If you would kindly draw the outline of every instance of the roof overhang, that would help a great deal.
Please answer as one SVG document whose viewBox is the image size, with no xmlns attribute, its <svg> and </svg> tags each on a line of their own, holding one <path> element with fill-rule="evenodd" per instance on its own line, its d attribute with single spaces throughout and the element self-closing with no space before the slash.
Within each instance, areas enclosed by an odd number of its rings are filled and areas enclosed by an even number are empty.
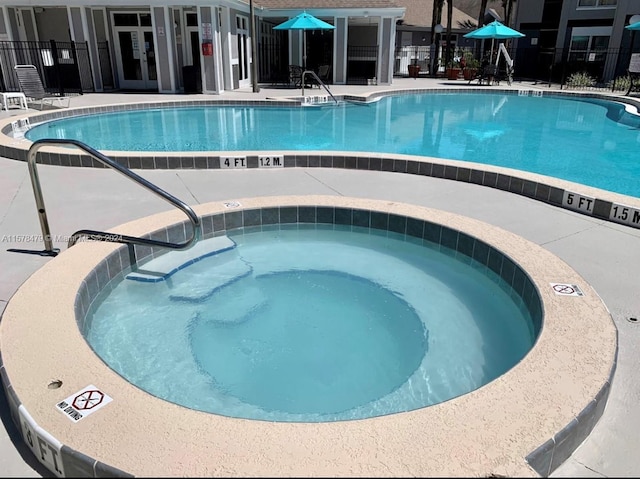
<svg viewBox="0 0 640 479">
<path fill-rule="evenodd" d="M 8 8 L 15 7 L 67 7 L 94 6 L 125 7 L 147 9 L 151 7 L 164 7 L 167 3 L 163 0 L 142 0 L 145 2 L 137 5 L 135 0 L 111 0 L 100 2 L 93 0 L 65 0 L 65 4 L 61 5 L 59 0 L 9 0 Z M 404 18 L 406 7 L 374 8 L 304 8 L 306 12 L 318 17 L 365 17 Z M 224 6 L 248 12 L 250 7 L 246 2 L 239 0 L 217 0 L 216 5 L 212 5 L 210 0 L 171 0 L 171 7 Z M 255 5 L 254 10 L 257 16 L 264 18 L 291 18 L 301 12 L 302 8 L 269 9 Z"/>
<path fill-rule="evenodd" d="M 400 18 L 404 17 L 405 7 L 398 7 L 396 8 L 346 8 L 342 9 L 338 8 L 304 8 L 306 12 L 317 17 L 371 17 Z M 297 15 L 301 9 L 260 9 L 256 8 L 256 14 L 263 18 L 288 18 Z"/>
</svg>

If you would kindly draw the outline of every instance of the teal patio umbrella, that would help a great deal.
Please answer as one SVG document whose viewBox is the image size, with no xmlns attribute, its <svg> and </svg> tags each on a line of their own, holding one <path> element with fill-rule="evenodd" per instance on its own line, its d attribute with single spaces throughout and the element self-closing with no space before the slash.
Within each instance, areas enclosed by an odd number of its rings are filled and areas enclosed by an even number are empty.
<svg viewBox="0 0 640 479">
<path fill-rule="evenodd" d="M 524 37 L 525 35 L 507 26 L 496 20 L 478 29 L 464 35 L 465 38 L 480 39 L 492 39 L 490 63 L 492 63 L 493 48 L 495 39 L 508 39 Z"/>
<path fill-rule="evenodd" d="M 639 31 L 640 29 L 640 22 L 637 22 L 626 26 L 625 28 L 634 31 Z"/>
<path fill-rule="evenodd" d="M 302 12 L 296 16 L 274 27 L 273 30 L 304 30 L 303 39 L 303 69 L 306 69 L 306 30 L 323 30 L 336 29 L 333 25 L 323 21 L 312 15 L 305 12 Z"/>
</svg>

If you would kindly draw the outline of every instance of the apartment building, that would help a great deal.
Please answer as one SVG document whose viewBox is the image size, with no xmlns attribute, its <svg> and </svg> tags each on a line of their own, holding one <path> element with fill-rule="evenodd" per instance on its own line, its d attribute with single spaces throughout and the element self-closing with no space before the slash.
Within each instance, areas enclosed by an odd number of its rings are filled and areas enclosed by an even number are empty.
<svg viewBox="0 0 640 479">
<path fill-rule="evenodd" d="M 56 0 L 4 0 L 0 6 L 0 87 L 8 91 L 17 88 L 12 67 L 16 64 L 35 64 L 46 83 L 60 80 L 67 91 L 107 91 L 111 89 L 143 90 L 170 93 L 184 91 L 189 79 L 186 75 L 195 75 L 200 92 L 214 94 L 251 86 L 253 68 L 259 68 L 259 81 L 285 81 L 289 64 L 302 65 L 303 32 L 299 31 L 277 31 L 272 28 L 305 10 L 336 28 L 325 32 L 307 32 L 307 66 L 311 68 L 319 64 L 331 65 L 331 82 L 338 84 L 367 81 L 367 76 L 375 77 L 378 84 L 390 84 L 392 80 L 397 21 L 404 17 L 405 9 L 393 0 L 257 0 L 253 2 L 256 21 L 256 56 L 252 52 L 249 2 L 241 0 L 194 0 L 167 3 L 163 0 L 109 0 L 103 3 L 92 0 L 71 0 L 65 5 Z"/>
<path fill-rule="evenodd" d="M 640 0 L 522 0 L 517 2 L 514 27 L 527 36 L 517 40 L 517 52 L 516 62 L 520 76 L 537 78 L 560 73 L 566 74 L 573 70 L 586 72 L 601 82 L 606 82 L 626 73 L 632 51 L 640 52 L 640 35 L 635 35 L 625 28 L 633 16 L 640 14 Z M 559 64 L 567 71 L 558 73 Z"/>
</svg>

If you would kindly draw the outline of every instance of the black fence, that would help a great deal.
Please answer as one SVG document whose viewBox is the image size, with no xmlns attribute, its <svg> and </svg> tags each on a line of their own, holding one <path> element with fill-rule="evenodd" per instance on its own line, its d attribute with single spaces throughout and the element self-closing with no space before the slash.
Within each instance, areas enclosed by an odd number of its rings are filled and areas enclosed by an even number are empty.
<svg viewBox="0 0 640 479">
<path fill-rule="evenodd" d="M 287 45 L 285 41 L 271 43 L 261 42 L 258 47 L 259 51 L 258 81 L 262 83 L 289 83 L 289 65 L 295 63 L 290 61 L 287 50 Z M 347 53 L 347 84 L 368 84 L 376 81 L 378 46 L 348 46 Z M 319 71 L 320 64 L 331 64 L 331 61 L 327 61 L 327 57 L 320 57 L 311 53 L 307 59 L 307 69 Z M 326 84 L 330 79 L 324 79 Z"/>
<path fill-rule="evenodd" d="M 454 45 L 448 53 L 445 46 L 442 46 L 437 53 L 438 56 L 436 61 L 432 62 L 432 56 L 436 54 L 434 47 L 420 45 L 422 46 L 405 46 L 397 47 L 395 51 L 394 76 L 409 76 L 409 65 L 416 65 L 420 67 L 419 76 L 433 76 L 432 68 L 439 74 L 444 74 L 446 59 L 448 55 L 451 59 L 460 58 L 467 53 L 471 53 L 475 57 L 476 55 L 474 47 L 456 47 Z"/>
<path fill-rule="evenodd" d="M 517 50 L 515 54 L 515 77 L 526 80 L 532 80 L 552 84 L 559 84 L 563 88 L 569 88 L 587 90 L 623 90 L 628 80 L 627 72 L 632 52 L 630 48 L 614 48 L 590 51 L 574 51 L 567 49 L 549 49 L 523 48 Z"/>
<path fill-rule="evenodd" d="M 632 52 L 630 48 L 615 48 L 587 51 L 563 49 L 545 49 L 530 47 L 509 52 L 515 63 L 514 79 L 552 84 L 568 89 L 626 91 L 630 82 L 627 72 Z M 0 41 L 0 91 L 20 91 L 14 68 L 15 64 L 34 64 L 48 93 L 61 95 L 95 91 L 87 42 L 52 42 L 26 42 Z M 262 42 L 259 46 L 259 82 L 287 81 L 289 62 L 286 44 L 281 37 L 275 35 L 271 42 Z M 347 46 L 347 84 L 368 84 L 376 81 L 378 46 Z M 394 56 L 394 76 L 409 76 L 408 65 L 415 64 L 420 66 L 420 75 L 434 75 L 430 70 L 433 52 L 429 46 L 401 46 L 396 49 Z M 112 89 L 115 85 L 111 59 L 110 44 L 101 41 L 97 46 L 98 60 L 103 89 Z M 440 51 L 440 56 L 444 58 L 445 52 Z M 459 47 L 454 54 L 461 54 Z"/>
<path fill-rule="evenodd" d="M 430 72 L 431 46 L 403 46 L 396 48 L 394 59 L 394 76 L 409 76 L 409 65 L 416 65 L 420 67 L 420 73 L 427 76 Z"/>
<path fill-rule="evenodd" d="M 558 85 L 564 89 L 627 91 L 629 83 L 629 78 L 627 72 L 632 52 L 630 48 L 614 48 L 590 51 L 580 51 L 565 49 L 543 49 L 530 47 L 518 49 L 510 52 L 515 68 L 514 79 L 519 80 Z M 430 70 L 432 51 L 429 46 L 403 46 L 395 49 L 394 76 L 409 76 L 408 66 L 412 64 L 420 65 L 420 75 L 434 75 Z M 456 47 L 454 55 L 459 56 L 465 49 Z M 441 51 L 439 64 L 444 61 L 445 52 Z M 475 52 L 472 47 L 465 50 Z"/>
<path fill-rule="evenodd" d="M 14 66 L 20 64 L 28 64 L 36 66 L 46 91 L 53 95 L 67 95 L 71 93 L 95 92 L 87 42 L 60 42 L 52 40 L 47 42 L 21 41 L 0 41 L 0 86 L 3 91 L 19 91 L 20 87 L 14 71 Z M 114 85 L 108 44 L 104 42 L 98 44 L 98 54 L 103 84 L 106 88 Z"/>
<path fill-rule="evenodd" d="M 289 65 L 287 48 L 286 43 L 273 41 L 269 42 L 263 41 L 258 46 L 259 53 L 258 58 L 258 81 L 261 83 L 287 83 L 289 76 Z"/>
<path fill-rule="evenodd" d="M 367 84 L 376 81 L 376 77 L 378 50 L 378 46 L 353 46 L 349 45 L 347 48 L 347 84 Z"/>
</svg>

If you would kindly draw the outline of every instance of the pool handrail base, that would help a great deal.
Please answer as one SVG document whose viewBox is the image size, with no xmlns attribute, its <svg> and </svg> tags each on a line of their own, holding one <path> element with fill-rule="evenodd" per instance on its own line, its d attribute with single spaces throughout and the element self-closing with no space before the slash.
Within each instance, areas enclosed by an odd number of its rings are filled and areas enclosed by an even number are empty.
<svg viewBox="0 0 640 479">
<path fill-rule="evenodd" d="M 68 242 L 69 248 L 83 238 L 131 245 L 154 246 L 178 250 L 187 249 L 201 238 L 201 221 L 190 206 L 135 173 L 129 169 L 82 142 L 71 139 L 41 139 L 34 142 L 28 150 L 28 166 L 33 189 L 42 232 L 42 236 L 45 246 L 45 252 L 52 256 L 57 254 L 53 244 L 47 217 L 42 190 L 39 179 L 36 160 L 38 150 L 44 145 L 70 145 L 82 150 L 101 163 L 115 170 L 131 180 L 149 190 L 183 212 L 188 218 L 192 226 L 192 236 L 181 243 L 176 243 L 94 230 L 83 229 L 76 232 L 71 236 Z"/>
</svg>

